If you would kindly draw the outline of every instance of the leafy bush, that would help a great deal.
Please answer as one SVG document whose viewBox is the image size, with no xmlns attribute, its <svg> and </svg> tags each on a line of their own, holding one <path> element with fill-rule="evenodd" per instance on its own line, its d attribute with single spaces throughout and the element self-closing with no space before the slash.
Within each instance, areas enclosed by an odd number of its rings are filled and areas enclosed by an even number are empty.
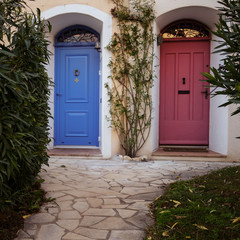
<svg viewBox="0 0 240 240">
<path fill-rule="evenodd" d="M 237 104 L 237 109 L 231 115 L 235 115 L 240 113 L 240 60 L 240 29 L 239 25 L 240 19 L 240 4 L 239 0 L 223 0 L 219 1 L 221 5 L 219 16 L 219 20 L 216 25 L 217 29 L 213 34 L 219 38 L 217 47 L 215 52 L 221 53 L 223 55 L 222 64 L 217 68 L 211 67 L 211 74 L 207 73 L 202 73 L 207 79 L 206 81 L 210 83 L 211 87 L 217 88 L 217 90 L 212 94 L 217 95 L 224 95 L 228 97 L 226 102 L 220 106 L 227 106 L 231 104 Z"/>
<path fill-rule="evenodd" d="M 27 187 L 33 184 L 36 176 L 39 172 L 42 164 L 47 164 L 48 158 L 46 151 L 46 146 L 49 141 L 48 134 L 48 119 L 50 115 L 48 104 L 50 82 L 45 69 L 50 54 L 47 48 L 49 42 L 45 39 L 46 29 L 46 25 L 40 16 L 40 9 L 36 14 L 32 13 L 26 13 L 27 6 L 23 0 L 3 0 L 0 4 L 0 208 L 6 207 L 8 197 L 15 192 Z"/>
</svg>

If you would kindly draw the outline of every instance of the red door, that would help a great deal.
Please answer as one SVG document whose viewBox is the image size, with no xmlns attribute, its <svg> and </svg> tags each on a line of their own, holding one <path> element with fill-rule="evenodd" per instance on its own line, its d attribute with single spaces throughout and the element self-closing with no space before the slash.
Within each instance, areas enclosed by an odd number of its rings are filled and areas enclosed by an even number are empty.
<svg viewBox="0 0 240 240">
<path fill-rule="evenodd" d="M 205 83 L 199 80 L 204 78 L 200 73 L 207 71 L 210 60 L 210 45 L 209 41 L 173 41 L 171 42 L 164 42 L 161 47 L 160 94 L 160 138 L 160 144 L 198 145 L 208 145 L 209 141 L 209 98 L 206 93 Z"/>
</svg>

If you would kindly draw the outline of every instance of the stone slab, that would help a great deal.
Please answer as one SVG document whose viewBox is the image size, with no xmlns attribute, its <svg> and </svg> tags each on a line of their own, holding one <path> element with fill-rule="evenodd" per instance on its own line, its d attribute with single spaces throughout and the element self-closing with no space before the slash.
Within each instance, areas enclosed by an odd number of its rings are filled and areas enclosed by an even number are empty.
<svg viewBox="0 0 240 240">
<path fill-rule="evenodd" d="M 49 224 L 41 226 L 37 236 L 36 240 L 47 240 L 45 239 L 57 240 L 61 239 L 65 232 L 65 230 L 64 229 L 60 227 L 55 224 Z"/>
<path fill-rule="evenodd" d="M 90 216 L 84 216 L 80 224 L 78 225 L 81 226 L 93 226 L 93 225 L 98 223 L 106 218 L 106 217 Z"/>
<path fill-rule="evenodd" d="M 109 240 L 139 240 L 143 239 L 144 235 L 144 231 L 136 230 L 125 230 L 119 231 L 113 230 L 111 233 Z"/>
<path fill-rule="evenodd" d="M 57 224 L 61 227 L 69 231 L 73 231 L 75 229 L 79 226 L 79 220 L 59 220 L 55 223 Z"/>
<path fill-rule="evenodd" d="M 83 216 L 87 216 L 85 215 L 92 216 L 115 216 L 116 214 L 116 212 L 114 210 L 110 209 L 102 209 L 94 208 L 90 208 L 85 212 L 84 211 Z"/>
<path fill-rule="evenodd" d="M 125 230 L 136 229 L 138 228 L 134 226 L 127 223 L 120 217 L 109 217 L 97 224 L 92 227 L 99 229 L 114 230 L 118 230 L 120 229 Z"/>
<path fill-rule="evenodd" d="M 83 236 L 84 236 L 94 239 L 107 239 L 107 236 L 109 231 L 105 230 L 96 229 L 90 228 L 78 227 L 80 228 L 77 228 L 74 232 Z"/>
<path fill-rule="evenodd" d="M 50 223 L 54 222 L 56 218 L 52 215 L 48 213 L 37 213 L 39 214 L 35 214 L 27 218 L 26 221 L 28 223 L 34 223 L 39 224 L 39 223 L 41 224 L 46 223 Z"/>
</svg>

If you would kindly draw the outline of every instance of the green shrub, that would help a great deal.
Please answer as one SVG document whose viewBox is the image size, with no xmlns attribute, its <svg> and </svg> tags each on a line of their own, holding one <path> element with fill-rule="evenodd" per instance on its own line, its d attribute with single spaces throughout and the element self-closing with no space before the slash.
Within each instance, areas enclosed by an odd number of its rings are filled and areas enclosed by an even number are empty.
<svg viewBox="0 0 240 240">
<path fill-rule="evenodd" d="M 210 68 L 212 74 L 206 73 L 202 74 L 208 79 L 206 80 L 215 91 L 212 91 L 214 96 L 217 95 L 222 95 L 227 96 L 225 103 L 219 107 L 224 107 L 232 104 L 236 105 L 236 110 L 231 114 L 233 115 L 240 114 L 240 48 L 240 24 L 239 26 L 240 18 L 240 0 L 222 0 L 217 2 L 222 6 L 219 9 L 219 19 L 216 25 L 217 29 L 212 33 L 218 37 L 218 45 L 215 49 L 215 53 L 219 53 L 223 56 L 221 60 L 221 65 L 217 68 L 214 67 Z"/>
<path fill-rule="evenodd" d="M 23 0 L 3 0 L 0 4 L 0 208 L 6 207 L 7 200 L 10 195 L 33 184 L 42 164 L 47 164 L 48 158 L 46 151 L 47 143 L 49 142 L 48 133 L 48 119 L 50 115 L 48 104 L 50 82 L 45 69 L 50 54 L 47 48 L 49 42 L 45 39 L 46 29 L 45 22 L 41 19 L 39 9 L 36 14 L 32 13 L 26 13 L 26 6 Z"/>
</svg>

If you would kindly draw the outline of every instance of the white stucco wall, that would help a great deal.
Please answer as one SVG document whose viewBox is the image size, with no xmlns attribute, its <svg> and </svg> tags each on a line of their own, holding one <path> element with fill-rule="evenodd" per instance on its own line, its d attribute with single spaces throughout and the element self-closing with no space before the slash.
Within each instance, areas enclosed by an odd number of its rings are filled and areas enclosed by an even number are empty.
<svg viewBox="0 0 240 240">
<path fill-rule="evenodd" d="M 224 96 L 215 96 L 210 99 L 210 120 L 209 125 L 210 123 L 209 130 L 209 148 L 214 151 L 218 152 L 222 154 L 227 155 L 228 149 L 228 136 L 229 132 L 228 125 L 228 107 L 222 108 L 218 107 L 226 101 L 226 97 Z M 219 64 L 222 57 L 218 54 L 211 54 L 211 56 L 210 63 L 212 67 L 216 67 L 217 68 Z M 211 51 L 213 51 L 216 46 L 216 42 L 212 41 L 211 44 Z M 213 36 L 213 40 L 217 40 L 215 36 Z"/>
<path fill-rule="evenodd" d="M 52 23 L 53 29 L 48 39 L 54 44 L 54 37 L 59 31 L 68 26 L 79 24 L 87 26 L 99 32 L 101 36 L 102 58 L 101 64 L 102 74 L 100 77 L 100 98 L 102 95 L 102 103 L 100 107 L 100 130 L 101 142 L 100 146 L 104 157 L 108 158 L 117 153 L 122 153 L 117 135 L 109 126 L 110 125 L 106 118 L 109 113 L 108 98 L 104 84 L 109 81 L 108 77 L 110 73 L 108 65 L 111 54 L 104 48 L 110 41 L 112 34 L 116 28 L 116 21 L 112 19 L 110 11 L 113 6 L 112 0 L 71 0 L 67 1 L 63 0 L 49 1 L 50 0 L 32 1 L 27 0 L 28 4 L 34 9 L 38 6 L 42 11 L 42 16 L 47 19 Z M 218 5 L 217 0 L 161 0 L 157 0 L 155 7 L 156 17 L 154 29 L 156 35 L 165 27 L 169 24 L 177 20 L 186 19 L 193 19 L 203 23 L 211 29 L 214 29 L 214 24 L 218 19 L 216 7 Z M 225 101 L 225 97 L 216 97 L 210 99 L 210 126 L 209 131 L 210 149 L 223 154 L 227 154 L 234 159 L 238 158 L 240 149 L 238 146 L 239 140 L 235 140 L 236 130 L 239 125 L 239 120 L 237 117 L 229 118 L 229 112 L 228 108 L 219 108 L 217 107 Z M 159 145 L 159 93 L 160 81 L 159 77 L 160 61 L 159 57 L 160 53 L 160 47 L 155 44 L 155 54 L 156 56 L 154 64 L 156 77 L 152 91 L 153 107 L 151 133 L 146 144 L 139 154 L 151 154 Z M 54 81 L 54 54 L 50 60 L 50 64 L 47 66 L 49 75 Z M 218 66 L 220 58 L 219 54 L 211 54 L 211 66 Z M 52 89 L 50 104 L 52 114 L 54 115 L 54 90 Z M 54 126 L 54 122 L 50 119 L 51 135 L 53 138 Z M 211 51 L 214 50 L 215 43 L 211 41 Z M 49 48 L 54 53 L 54 47 L 52 43 Z M 49 145 L 53 148 L 53 140 Z"/>
<path fill-rule="evenodd" d="M 229 125 L 228 144 L 228 158 L 232 160 L 239 161 L 240 161 L 240 137 L 240 114 L 232 116 L 231 115 L 236 109 L 236 105 L 231 105 L 229 108 Z"/>
<path fill-rule="evenodd" d="M 110 41 L 112 34 L 112 17 L 108 14 L 93 7 L 87 5 L 75 4 L 71 4 L 67 5 L 63 5 L 57 6 L 47 10 L 42 13 L 42 17 L 47 20 L 49 20 L 52 25 L 52 31 L 49 36 L 49 40 L 53 43 L 48 47 L 53 54 L 50 60 L 50 64 L 48 66 L 48 72 L 50 77 L 54 80 L 55 59 L 54 58 L 54 48 L 53 44 L 55 35 L 61 30 L 68 26 L 79 24 L 87 26 L 95 30 L 100 33 L 101 37 L 101 47 L 102 51 L 101 58 L 101 70 L 102 70 L 100 78 L 100 98 L 102 95 L 102 103 L 100 103 L 100 109 L 102 109 L 100 117 L 100 132 L 101 142 L 100 144 L 103 157 L 108 158 L 111 156 L 111 129 L 109 128 L 109 124 L 106 119 L 109 114 L 109 108 L 107 100 L 107 94 L 105 86 L 104 88 L 105 83 L 109 81 L 108 76 L 110 75 L 110 71 L 108 67 L 109 60 L 111 56 L 109 52 L 106 49 L 106 47 Z M 51 112 L 54 117 L 54 90 L 52 89 L 51 93 L 50 102 Z M 53 121 L 54 120 L 50 119 L 50 126 L 53 126 L 50 133 L 51 137 L 54 137 L 54 126 Z M 49 144 L 49 148 L 53 148 L 53 141 Z"/>
</svg>

